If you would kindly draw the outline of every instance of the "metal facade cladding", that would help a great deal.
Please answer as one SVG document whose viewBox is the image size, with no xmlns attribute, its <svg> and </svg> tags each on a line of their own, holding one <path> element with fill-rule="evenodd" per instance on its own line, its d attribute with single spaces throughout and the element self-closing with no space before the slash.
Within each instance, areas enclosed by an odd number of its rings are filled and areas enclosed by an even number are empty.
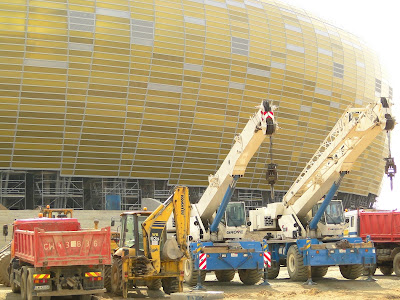
<svg viewBox="0 0 400 300">
<path fill-rule="evenodd" d="M 167 179 L 171 185 L 206 186 L 208 175 L 215 172 L 229 151 L 235 135 L 239 133 L 262 99 L 272 100 L 279 107 L 276 115 L 280 128 L 274 139 L 274 162 L 278 163 L 279 181 L 275 189 L 282 192 L 288 189 L 348 105 L 362 106 L 382 96 L 391 98 L 392 90 L 375 54 L 358 38 L 306 12 L 276 1 L 234 0 L 175 0 L 161 1 L 95 0 L 2 0 L 0 6 L 0 169 L 60 170 L 62 176 L 121 177 Z M 378 194 L 383 173 L 384 162 L 381 158 L 386 155 L 385 136 L 381 135 L 361 158 L 341 187 L 341 191 L 361 195 Z M 239 181 L 238 188 L 269 189 L 265 178 L 269 148 L 267 141 L 251 161 L 244 178 Z"/>
</svg>

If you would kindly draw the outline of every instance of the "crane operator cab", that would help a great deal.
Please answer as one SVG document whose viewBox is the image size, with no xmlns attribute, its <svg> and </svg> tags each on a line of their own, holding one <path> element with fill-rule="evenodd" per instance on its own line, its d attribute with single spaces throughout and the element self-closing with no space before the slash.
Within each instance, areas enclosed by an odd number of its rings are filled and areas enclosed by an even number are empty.
<svg viewBox="0 0 400 300">
<path fill-rule="evenodd" d="M 338 237 L 343 235 L 343 228 L 345 224 L 345 220 L 343 206 L 341 200 L 332 200 L 327 207 L 318 223 L 317 232 L 317 237 Z M 322 200 L 312 208 L 312 217 L 314 218 L 316 214 L 322 203 Z"/>
<path fill-rule="evenodd" d="M 246 220 L 245 203 L 243 202 L 230 202 L 227 207 L 224 216 L 221 220 L 222 226 L 218 227 L 222 234 L 225 239 L 239 239 L 243 237 L 247 230 Z"/>
</svg>

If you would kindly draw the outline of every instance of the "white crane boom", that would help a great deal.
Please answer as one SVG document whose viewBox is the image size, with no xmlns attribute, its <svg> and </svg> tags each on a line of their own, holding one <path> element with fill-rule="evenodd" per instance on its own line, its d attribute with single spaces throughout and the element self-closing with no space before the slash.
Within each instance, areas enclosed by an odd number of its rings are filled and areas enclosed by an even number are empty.
<svg viewBox="0 0 400 300">
<path fill-rule="evenodd" d="M 357 159 L 367 147 L 371 144 L 378 134 L 386 130 L 391 130 L 394 126 L 394 121 L 391 116 L 390 108 L 385 98 L 379 102 L 372 103 L 364 108 L 351 108 L 347 109 L 324 141 L 290 188 L 283 198 L 283 204 L 286 210 L 290 208 L 287 213 L 294 214 L 300 219 L 304 217 L 312 208 L 327 192 L 334 182 L 338 179 L 341 172 L 349 172 Z"/>
<path fill-rule="evenodd" d="M 239 135 L 235 137 L 235 142 L 227 156 L 216 173 L 209 176 L 209 184 L 207 188 L 198 203 L 194 205 L 198 213 L 204 224 L 207 224 L 220 205 L 225 193 L 228 189 L 229 185 L 233 183 L 233 177 L 236 176 L 242 177 L 244 174 L 249 162 L 264 140 L 266 135 L 272 134 L 275 129 L 274 117 L 272 109 L 266 100 L 261 103 L 258 111 L 250 118 L 245 127 Z"/>
</svg>

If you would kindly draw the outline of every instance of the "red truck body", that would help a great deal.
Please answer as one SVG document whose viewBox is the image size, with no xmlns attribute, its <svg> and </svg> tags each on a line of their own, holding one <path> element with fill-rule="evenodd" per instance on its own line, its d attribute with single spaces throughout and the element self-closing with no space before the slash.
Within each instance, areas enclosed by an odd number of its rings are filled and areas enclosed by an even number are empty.
<svg viewBox="0 0 400 300">
<path fill-rule="evenodd" d="M 388 211 L 360 211 L 359 214 L 359 229 L 360 236 L 364 239 L 369 235 L 371 239 L 374 243 L 400 243 L 400 212 Z"/>
<path fill-rule="evenodd" d="M 81 229 L 80 224 L 77 219 L 65 219 L 42 218 L 38 219 L 15 220 L 14 225 L 13 256 L 36 267 L 68 266 L 87 265 L 102 265 L 111 264 L 110 247 L 111 238 L 110 227 L 97 230 L 93 229 Z"/>
</svg>

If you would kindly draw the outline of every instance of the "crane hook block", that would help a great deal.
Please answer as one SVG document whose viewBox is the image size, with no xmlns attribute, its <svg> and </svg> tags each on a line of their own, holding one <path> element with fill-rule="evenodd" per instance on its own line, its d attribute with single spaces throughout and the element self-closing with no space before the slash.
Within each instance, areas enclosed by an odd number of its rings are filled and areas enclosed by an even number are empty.
<svg viewBox="0 0 400 300">
<path fill-rule="evenodd" d="M 389 156 L 389 157 L 383 159 L 386 161 L 385 170 L 385 174 L 389 177 L 391 186 L 391 190 L 393 190 L 393 178 L 395 175 L 397 170 L 396 166 L 394 162 L 394 158 Z"/>
<path fill-rule="evenodd" d="M 272 185 L 276 184 L 278 178 L 277 169 L 277 164 L 271 163 L 269 165 L 268 163 L 268 168 L 267 170 L 266 177 L 268 184 Z"/>
</svg>

